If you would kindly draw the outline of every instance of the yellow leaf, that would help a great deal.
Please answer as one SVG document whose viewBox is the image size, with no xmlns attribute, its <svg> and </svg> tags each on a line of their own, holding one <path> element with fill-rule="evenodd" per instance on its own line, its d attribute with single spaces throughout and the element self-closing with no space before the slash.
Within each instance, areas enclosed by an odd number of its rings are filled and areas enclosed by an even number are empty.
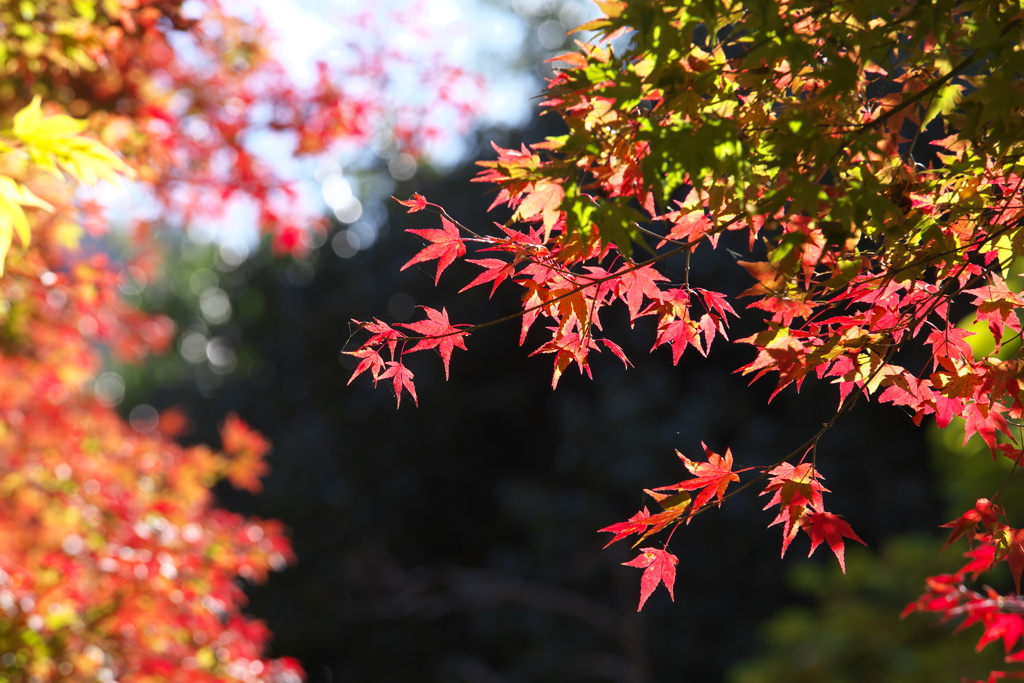
<svg viewBox="0 0 1024 683">
<path fill-rule="evenodd" d="M 41 113 L 40 99 L 37 95 L 30 104 L 15 115 L 12 134 L 22 142 L 33 163 L 40 169 L 59 177 L 58 164 L 80 183 L 92 185 L 103 179 L 117 185 L 120 175 L 133 175 L 132 170 L 115 154 L 101 143 L 81 136 L 87 127 L 87 122 L 61 114 L 43 117 Z"/>
<path fill-rule="evenodd" d="M 535 183 L 531 191 L 526 193 L 515 214 L 515 218 L 519 220 L 531 220 L 539 218 L 543 221 L 545 238 L 546 240 L 560 215 L 561 204 L 566 192 L 560 185 L 545 179 Z"/>
<path fill-rule="evenodd" d="M 959 85 L 950 83 L 942 87 L 933 97 L 920 125 L 922 130 L 934 119 L 940 114 L 945 116 L 952 112 L 956 107 L 960 100 L 963 87 Z"/>
<path fill-rule="evenodd" d="M 34 131 L 33 136 L 38 138 L 49 139 L 58 139 L 72 137 L 86 130 L 88 123 L 82 120 L 78 120 L 66 115 L 59 114 L 45 117 L 39 120 Z"/>
<path fill-rule="evenodd" d="M 13 126 L 12 133 L 21 140 L 26 136 L 31 136 L 35 130 L 41 118 L 41 98 L 37 95 L 30 104 L 15 114 L 13 120 Z"/>
<path fill-rule="evenodd" d="M 3 276 L 3 268 L 5 261 L 13 240 L 14 225 L 19 217 L 24 218 L 24 213 L 20 206 L 12 202 L 4 196 L 0 195 L 0 276 Z"/>
<path fill-rule="evenodd" d="M 71 221 L 62 221 L 56 228 L 54 235 L 54 240 L 62 247 L 69 250 L 74 250 L 78 249 L 84 230 L 80 225 Z"/>
<path fill-rule="evenodd" d="M 14 234 L 17 234 L 24 247 L 30 243 L 30 227 L 23 206 L 30 206 L 52 211 L 52 207 L 47 203 L 35 195 L 27 188 L 17 183 L 11 178 L 0 176 L 0 275 L 3 275 L 3 266 L 13 241 Z"/>
</svg>

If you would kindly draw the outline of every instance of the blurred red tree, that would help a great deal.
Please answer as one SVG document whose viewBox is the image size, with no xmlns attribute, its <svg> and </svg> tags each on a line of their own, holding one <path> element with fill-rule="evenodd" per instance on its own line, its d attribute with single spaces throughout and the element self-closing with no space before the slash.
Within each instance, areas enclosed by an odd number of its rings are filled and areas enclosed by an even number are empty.
<svg viewBox="0 0 1024 683">
<path fill-rule="evenodd" d="M 0 556 L 0 681 L 294 681 L 303 675 L 295 661 L 265 659 L 266 627 L 240 613 L 245 599 L 238 580 L 260 581 L 292 559 L 281 525 L 213 509 L 209 487 L 222 478 L 239 487 L 258 492 L 269 444 L 232 415 L 222 427 L 222 453 L 203 446 L 182 448 L 173 439 L 181 418 L 142 411 L 126 425 L 94 386 L 103 347 L 132 362 L 166 348 L 174 331 L 169 319 L 140 312 L 122 301 L 117 288 L 126 278 L 159 278 L 160 251 L 151 238 L 151 227 L 222 218 L 229 199 L 242 194 L 256 205 L 260 225 L 283 251 L 302 250 L 302 233 L 315 219 L 305 213 L 291 181 L 249 148 L 254 135 L 284 135 L 298 156 L 323 152 L 339 141 L 363 142 L 387 119 L 405 148 L 415 150 L 422 141 L 415 110 L 387 110 L 380 93 L 366 87 L 391 66 L 378 55 L 362 55 L 350 65 L 363 87 L 348 93 L 323 65 L 310 89 L 298 88 L 266 47 L 272 42 L 259 20 L 231 15 L 217 0 L 45 0 L 0 4 L 0 263 L 5 264 L 0 289 Z M 96 244 L 112 216 L 76 186 L 131 178 L 131 192 L 146 196 L 153 206 L 145 220 L 121 216 L 135 240 L 131 264 L 115 264 Z M 425 74 L 426 88 L 468 78 L 460 72 L 438 68 Z"/>
</svg>

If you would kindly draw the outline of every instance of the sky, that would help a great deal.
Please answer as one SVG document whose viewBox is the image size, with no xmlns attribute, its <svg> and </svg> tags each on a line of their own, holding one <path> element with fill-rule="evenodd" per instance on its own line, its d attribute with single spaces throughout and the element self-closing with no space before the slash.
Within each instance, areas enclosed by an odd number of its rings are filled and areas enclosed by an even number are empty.
<svg viewBox="0 0 1024 683">
<path fill-rule="evenodd" d="M 392 193 L 394 181 L 409 179 L 421 162 L 443 169 L 459 163 L 472 153 L 472 140 L 441 107 L 434 107 L 428 98 L 437 96 L 420 86 L 415 66 L 454 66 L 480 75 L 483 93 L 472 93 L 473 101 L 484 103 L 475 118 L 476 129 L 523 126 L 535 111 L 542 82 L 543 56 L 568 47 L 565 31 L 587 20 L 598 11 L 589 0 L 254 0 L 228 0 L 226 7 L 244 16 L 257 10 L 264 16 L 277 41 L 273 50 L 299 84 L 310 84 L 315 76 L 314 63 L 320 59 L 342 71 L 353 42 L 372 40 L 375 32 L 388 40 L 381 46 L 407 60 L 412 67 L 395 69 L 388 92 L 396 104 L 425 104 L 435 120 L 429 121 L 447 134 L 426 145 L 416 159 L 395 146 L 385 130 L 375 139 L 372 148 L 341 148 L 315 162 L 291 158 L 291 141 L 268 135 L 252 140 L 252 147 L 281 173 L 296 180 L 306 209 L 315 216 L 331 210 L 350 229 L 335 246 L 339 254 L 352 255 L 374 243 L 384 217 L 379 204 Z M 215 240 L 239 250 L 251 250 L 258 239 L 253 210 L 240 201 L 219 225 L 192 225 L 189 235 L 201 241 Z M 368 32 L 354 23 L 354 15 L 373 11 L 383 29 Z M 415 20 L 395 24 L 388 13 L 397 11 Z M 367 176 L 366 168 L 383 169 L 377 177 Z"/>
<path fill-rule="evenodd" d="M 527 51 L 525 43 L 533 38 L 530 28 L 511 3 L 499 3 L 482 0 L 378 0 L 374 5 L 382 11 L 419 4 L 423 7 L 415 11 L 418 23 L 414 26 L 400 26 L 388 37 L 391 47 L 414 53 L 418 51 L 479 72 L 486 78 L 488 94 L 482 116 L 483 125 L 508 126 L 523 125 L 532 112 L 531 99 L 543 85 L 536 75 L 517 67 L 516 61 Z M 341 43 L 352 36 L 352 28 L 347 22 L 353 14 L 364 9 L 366 2 L 358 0 L 257 0 L 257 4 L 278 37 L 277 53 L 299 82 L 310 82 L 313 77 L 313 64 L 318 58 L 331 62 L 343 57 Z M 521 2 L 517 4 L 539 8 L 546 5 L 543 1 Z"/>
</svg>

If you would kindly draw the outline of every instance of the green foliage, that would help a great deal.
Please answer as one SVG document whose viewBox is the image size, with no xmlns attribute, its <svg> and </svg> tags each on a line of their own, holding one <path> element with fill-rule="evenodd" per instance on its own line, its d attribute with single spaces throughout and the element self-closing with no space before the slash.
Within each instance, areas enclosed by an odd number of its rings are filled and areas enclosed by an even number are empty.
<svg viewBox="0 0 1024 683">
<path fill-rule="evenodd" d="M 1011 501 L 1021 500 L 1024 495 L 1024 479 L 1018 476 L 1011 476 L 1019 466 L 1005 457 L 994 461 L 987 448 L 977 440 L 964 441 L 964 420 L 956 417 L 950 426 L 941 430 L 932 425 L 926 430 L 932 456 L 931 468 L 938 481 L 938 491 L 946 503 L 946 515 L 952 519 L 974 504 L 978 491 L 999 492 L 1002 499 L 1008 503 L 1011 516 L 1017 524 L 1024 522 Z"/>
<path fill-rule="evenodd" d="M 960 543 L 941 552 L 943 539 L 916 535 L 890 537 L 877 549 L 850 548 L 845 577 L 833 567 L 802 564 L 791 568 L 787 576 L 792 589 L 810 600 L 810 605 L 784 608 L 760 625 L 761 653 L 738 664 L 730 674 L 729 683 L 772 683 L 890 681 L 894 683 L 957 680 L 961 677 L 983 678 L 986 671 L 1001 668 L 1003 654 L 998 646 L 990 645 L 977 654 L 970 638 L 949 639 L 957 622 L 942 624 L 913 613 L 898 621 L 894 616 L 920 592 L 919 576 L 954 572 L 962 562 Z M 977 492 L 1001 490 L 1005 500 L 1020 500 L 1024 492 L 1024 481 L 1010 476 L 1015 464 L 1001 458 L 994 468 L 989 450 L 977 440 L 963 444 L 964 424 L 961 418 L 945 429 L 927 427 L 931 469 L 950 517 L 973 505 Z M 1010 582 L 1006 572 L 990 575 L 987 580 L 1005 588 Z"/>
<path fill-rule="evenodd" d="M 977 655 L 969 638 L 951 639 L 952 624 L 939 625 L 932 619 L 916 614 L 899 621 L 895 615 L 919 592 L 920 576 L 954 570 L 959 562 L 954 550 L 940 556 L 941 541 L 919 536 L 902 536 L 887 540 L 878 551 L 853 546 L 848 552 L 845 577 L 836 567 L 805 564 L 793 567 L 789 573 L 790 587 L 811 600 L 811 605 L 785 607 L 761 625 L 762 655 L 739 663 L 729 676 L 729 683 L 929 683 L 960 680 L 963 676 L 983 677 L 987 671 L 1002 666 L 1001 652 L 994 646 Z"/>
</svg>

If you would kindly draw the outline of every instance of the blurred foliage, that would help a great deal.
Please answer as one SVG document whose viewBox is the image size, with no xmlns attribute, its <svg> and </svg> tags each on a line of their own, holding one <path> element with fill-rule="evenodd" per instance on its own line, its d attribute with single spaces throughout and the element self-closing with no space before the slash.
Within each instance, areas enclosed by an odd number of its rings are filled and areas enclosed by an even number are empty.
<svg viewBox="0 0 1024 683">
<path fill-rule="evenodd" d="M 926 431 L 929 445 L 931 466 L 937 478 L 940 493 L 947 504 L 945 508 L 948 519 L 955 519 L 966 509 L 973 507 L 975 500 L 980 497 L 992 498 L 999 491 L 1004 502 L 1024 499 L 1024 478 L 1010 459 L 1002 457 L 996 461 L 982 441 L 977 437 L 963 444 L 964 431 L 962 418 L 956 418 L 947 429 L 939 430 L 932 424 Z M 1024 523 L 1016 507 L 1011 503 L 1005 506 L 1011 522 Z"/>
<path fill-rule="evenodd" d="M 942 538 L 906 535 L 887 539 L 878 549 L 848 548 L 846 576 L 833 566 L 798 565 L 787 572 L 787 581 L 794 591 L 813 600 L 811 605 L 783 607 L 760 627 L 761 638 L 760 656 L 737 665 L 729 674 L 729 683 L 806 683 L 915 682 L 956 681 L 965 676 L 983 679 L 989 670 L 1002 667 L 1002 649 L 993 645 L 978 655 L 973 648 L 976 639 L 966 635 L 951 638 L 954 624 L 941 625 L 928 615 L 913 614 L 901 620 L 896 615 L 921 592 L 921 577 L 958 568 L 962 562 L 956 547 L 941 555 Z"/>
<path fill-rule="evenodd" d="M 1003 668 L 1001 647 L 995 643 L 978 654 L 973 650 L 979 633 L 978 626 L 952 638 L 957 623 L 939 624 L 932 615 L 912 614 L 901 620 L 895 616 L 922 592 L 921 577 L 953 571 L 961 567 L 966 544 L 962 539 L 940 554 L 946 536 L 943 530 L 930 535 L 899 535 L 886 539 L 879 548 L 848 547 L 846 576 L 834 567 L 805 564 L 793 567 L 787 574 L 787 582 L 794 592 L 810 600 L 810 605 L 784 607 L 761 625 L 759 654 L 737 665 L 730 673 L 730 683 L 886 681 L 901 682 L 954 681 L 966 676 L 983 680 L 990 670 Z M 946 518 L 956 517 L 979 497 L 1001 491 L 1004 500 L 1020 500 L 1024 487 L 1021 476 L 1010 476 L 1016 467 L 1009 459 L 1001 458 L 993 468 L 991 455 L 979 437 L 963 445 L 963 419 L 940 431 L 933 423 L 925 429 L 936 487 L 943 498 Z M 1009 573 L 1004 566 L 986 579 L 1005 591 L 1011 588 Z"/>
</svg>

